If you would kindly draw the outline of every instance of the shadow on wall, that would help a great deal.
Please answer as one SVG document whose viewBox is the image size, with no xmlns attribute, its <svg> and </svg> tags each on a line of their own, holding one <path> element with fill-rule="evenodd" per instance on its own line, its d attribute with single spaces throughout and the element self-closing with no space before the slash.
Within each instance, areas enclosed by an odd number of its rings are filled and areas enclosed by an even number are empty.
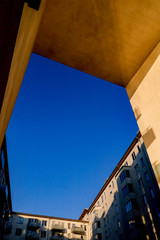
<svg viewBox="0 0 160 240">
<path fill-rule="evenodd" d="M 141 240 L 145 239 L 155 240 L 160 239 L 160 232 L 159 228 L 160 224 L 160 193 L 158 185 L 145 148 L 143 143 L 140 149 L 131 166 L 123 165 L 117 174 L 116 178 L 118 190 L 113 193 L 108 197 L 108 201 L 104 205 L 93 210 L 94 220 L 92 226 L 93 240 Z M 146 159 L 141 158 L 141 152 L 143 152 Z M 110 202 L 109 200 L 112 196 L 112 201 Z"/>
</svg>

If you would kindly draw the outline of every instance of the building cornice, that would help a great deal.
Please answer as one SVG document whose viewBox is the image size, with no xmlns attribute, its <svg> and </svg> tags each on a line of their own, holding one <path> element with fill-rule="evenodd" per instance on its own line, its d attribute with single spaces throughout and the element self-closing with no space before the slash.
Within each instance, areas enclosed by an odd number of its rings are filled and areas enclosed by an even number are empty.
<svg viewBox="0 0 160 240">
<path fill-rule="evenodd" d="M 71 221 L 84 223 L 88 223 L 88 221 L 77 220 L 73 219 L 65 218 L 56 217 L 43 215 L 33 214 L 18 212 L 12 212 L 13 215 L 21 215 L 29 217 L 34 217 L 43 218 L 54 219 L 66 221 Z"/>
<path fill-rule="evenodd" d="M 108 185 L 111 181 L 112 179 L 119 170 L 123 163 L 126 159 L 127 157 L 134 147 L 139 140 L 141 136 L 141 134 L 142 133 L 138 132 L 135 138 L 132 142 L 131 144 L 123 156 L 120 161 L 117 165 L 115 169 L 113 171 L 109 177 L 106 181 L 105 183 L 96 197 L 90 206 L 88 210 L 85 214 L 90 212 L 92 209 L 94 205 L 97 201 Z"/>
</svg>

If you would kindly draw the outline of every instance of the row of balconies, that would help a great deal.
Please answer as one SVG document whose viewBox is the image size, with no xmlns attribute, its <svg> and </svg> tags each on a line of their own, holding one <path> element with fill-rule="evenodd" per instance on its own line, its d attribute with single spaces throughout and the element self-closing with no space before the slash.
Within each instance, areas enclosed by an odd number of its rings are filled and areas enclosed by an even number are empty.
<svg viewBox="0 0 160 240">
<path fill-rule="evenodd" d="M 25 239 L 26 240 L 32 239 L 35 240 L 39 240 L 40 236 L 39 238 L 39 233 L 32 233 L 34 234 L 27 233 Z M 63 240 L 64 239 L 62 235 L 62 237 L 60 236 L 52 236 L 51 235 L 50 240 Z M 72 238 L 72 240 L 79 240 L 81 239 Z"/>
<path fill-rule="evenodd" d="M 66 230 L 62 224 L 52 224 L 51 229 L 52 231 L 56 232 L 65 233 L 66 231 Z M 41 225 L 40 222 L 36 221 L 38 222 L 28 222 L 28 224 L 27 228 L 31 230 L 35 230 L 40 228 Z M 83 228 L 79 227 L 75 227 L 77 226 L 73 227 L 72 226 L 71 232 L 76 234 L 85 235 L 85 232 Z"/>
</svg>

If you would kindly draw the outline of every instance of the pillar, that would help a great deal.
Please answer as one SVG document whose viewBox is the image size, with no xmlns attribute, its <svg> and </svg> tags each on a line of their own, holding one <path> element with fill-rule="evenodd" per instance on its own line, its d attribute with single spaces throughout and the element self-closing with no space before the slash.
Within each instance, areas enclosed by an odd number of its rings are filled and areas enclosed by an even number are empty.
<svg viewBox="0 0 160 240">
<path fill-rule="evenodd" d="M 159 186 L 160 188 L 160 43 L 159 43 L 144 63 L 135 75 L 131 80 L 126 87 L 126 90 L 129 98 L 141 133 L 152 165 Z"/>
</svg>

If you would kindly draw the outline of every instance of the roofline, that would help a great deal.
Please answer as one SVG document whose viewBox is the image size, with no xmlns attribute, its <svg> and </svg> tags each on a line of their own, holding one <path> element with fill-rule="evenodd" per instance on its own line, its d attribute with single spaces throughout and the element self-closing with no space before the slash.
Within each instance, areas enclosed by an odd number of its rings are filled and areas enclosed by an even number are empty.
<svg viewBox="0 0 160 240">
<path fill-rule="evenodd" d="M 96 197 L 90 206 L 87 213 L 89 213 L 93 207 L 94 205 L 97 201 L 106 188 L 110 182 L 121 166 L 133 148 L 139 140 L 141 136 L 141 134 L 139 130 L 136 136 L 129 147 L 126 151 L 125 153 L 119 162 L 116 167 L 113 171 L 109 177 L 106 181 L 105 183 Z"/>
<path fill-rule="evenodd" d="M 88 221 L 85 221 L 73 219 L 66 218 L 56 217 L 43 215 L 33 214 L 26 213 L 20 212 L 12 212 L 12 214 L 19 215 L 29 216 L 36 217 L 46 218 L 51 219 L 55 219 L 69 221 L 74 221 L 79 222 L 88 223 Z"/>
<path fill-rule="evenodd" d="M 88 211 L 88 210 L 89 209 L 85 208 L 79 218 L 79 220 L 82 220 L 84 216 L 85 216 Z"/>
</svg>

